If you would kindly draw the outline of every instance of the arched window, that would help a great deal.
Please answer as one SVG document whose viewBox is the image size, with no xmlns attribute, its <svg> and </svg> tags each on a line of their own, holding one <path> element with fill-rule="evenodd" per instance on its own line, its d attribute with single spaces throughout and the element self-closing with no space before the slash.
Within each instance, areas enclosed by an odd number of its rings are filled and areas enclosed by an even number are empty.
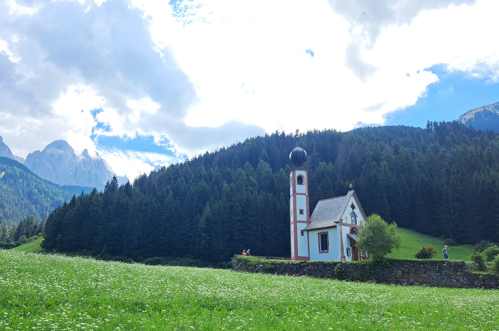
<svg viewBox="0 0 499 331">
<path fill-rule="evenodd" d="M 357 224 L 357 220 L 356 215 L 355 213 L 352 213 L 350 214 L 351 218 L 351 223 L 353 224 Z"/>
<path fill-rule="evenodd" d="M 304 179 L 302 175 L 299 175 L 297 178 L 297 184 L 299 185 L 303 185 L 304 181 Z"/>
<path fill-rule="evenodd" d="M 346 251 L 348 257 L 351 257 L 351 249 L 349 246 Z"/>
</svg>

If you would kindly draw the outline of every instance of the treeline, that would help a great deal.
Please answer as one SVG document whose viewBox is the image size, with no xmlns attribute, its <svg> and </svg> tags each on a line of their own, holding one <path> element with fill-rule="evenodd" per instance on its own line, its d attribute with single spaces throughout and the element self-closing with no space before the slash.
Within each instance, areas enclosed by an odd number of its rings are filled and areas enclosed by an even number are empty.
<svg viewBox="0 0 499 331">
<path fill-rule="evenodd" d="M 90 193 L 91 189 L 82 187 L 68 186 L 61 187 L 39 177 L 23 165 L 16 161 L 5 157 L 0 157 L 0 225 L 11 226 L 17 224 L 28 216 L 33 215 L 36 221 L 40 222 L 45 214 L 51 212 L 56 208 L 62 205 L 65 200 L 70 200 L 74 194 L 78 194 L 82 192 Z"/>
<path fill-rule="evenodd" d="M 30 216 L 21 221 L 18 225 L 15 224 L 11 226 L 4 225 L 0 225 L 0 247 L 10 247 L 15 245 L 19 245 L 25 243 L 28 239 L 32 237 L 43 233 L 46 223 L 47 219 L 47 215 L 46 213 L 41 222 L 38 223 L 35 219 L 34 216 Z"/>
<path fill-rule="evenodd" d="M 49 216 L 43 247 L 49 250 L 68 251 L 86 249 L 96 254 L 138 259 L 153 257 L 183 257 L 215 261 L 223 261 L 249 247 L 254 255 L 289 256 L 289 154 L 296 144 L 293 135 L 277 132 L 269 136 L 252 138 L 234 145 L 140 177 L 134 183 L 119 187 L 115 179 L 106 186 L 105 192 L 77 196 Z M 318 200 L 346 194 L 351 183 L 367 214 L 378 213 L 387 221 L 435 236 L 452 239 L 457 242 L 474 244 L 482 240 L 499 241 L 499 139 L 494 132 L 477 131 L 457 123 L 429 123 L 425 129 L 401 126 L 364 128 L 345 133 L 328 130 L 308 132 L 300 136 L 299 144 L 310 154 L 305 166 L 309 171 L 310 208 L 314 208 Z"/>
</svg>

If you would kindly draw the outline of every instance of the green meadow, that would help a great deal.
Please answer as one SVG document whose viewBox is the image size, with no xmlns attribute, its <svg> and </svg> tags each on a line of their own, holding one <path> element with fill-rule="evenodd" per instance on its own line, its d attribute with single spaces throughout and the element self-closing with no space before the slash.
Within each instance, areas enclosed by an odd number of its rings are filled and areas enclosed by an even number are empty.
<svg viewBox="0 0 499 331">
<path fill-rule="evenodd" d="M 43 251 L 42 247 L 40 246 L 43 240 L 43 237 L 40 237 L 33 241 L 14 248 L 13 249 L 13 250 L 27 252 L 35 253 L 39 253 Z"/>
<path fill-rule="evenodd" d="M 0 258 L 0 330 L 304 330 L 417 330 L 421 329 L 452 330 L 499 330 L 499 291 L 491 290 L 393 286 L 298 277 L 291 277 L 231 272 L 230 270 L 151 266 L 99 261 L 87 258 L 27 253 L 13 250 L 1 250 Z"/>
<path fill-rule="evenodd" d="M 416 259 L 414 255 L 416 253 L 417 249 L 430 244 L 437 250 L 437 255 L 432 258 L 434 260 L 442 260 L 444 259 L 442 251 L 444 244 L 444 240 L 420 233 L 413 230 L 398 227 L 397 229 L 402 237 L 402 242 L 399 250 L 388 254 L 388 258 L 401 259 Z M 450 260 L 459 261 L 470 261 L 471 250 L 464 246 L 449 246 L 449 256 Z"/>
</svg>

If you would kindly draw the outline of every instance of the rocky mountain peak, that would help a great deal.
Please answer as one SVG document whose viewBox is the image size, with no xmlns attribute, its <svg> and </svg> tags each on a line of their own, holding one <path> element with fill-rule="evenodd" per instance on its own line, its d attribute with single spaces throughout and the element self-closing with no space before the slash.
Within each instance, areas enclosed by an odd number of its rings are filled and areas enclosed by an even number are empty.
<svg viewBox="0 0 499 331">
<path fill-rule="evenodd" d="M 467 126 L 471 126 L 478 130 L 490 130 L 499 133 L 499 102 L 496 103 L 476 108 L 468 111 L 464 114 L 459 117 L 456 121 L 461 123 Z"/>
<path fill-rule="evenodd" d="M 65 152 L 74 153 L 74 151 L 73 149 L 66 141 L 62 140 L 57 140 L 53 142 L 45 147 L 44 151 L 53 149 L 58 150 Z"/>
<path fill-rule="evenodd" d="M 39 176 L 50 181 L 60 185 L 68 185 L 90 187 L 95 187 L 99 189 L 103 189 L 106 182 L 111 180 L 114 175 L 114 172 L 104 159 L 101 158 L 97 153 L 95 157 L 90 156 L 89 152 L 85 149 L 79 157 L 65 140 L 57 140 L 48 145 L 43 151 L 35 151 L 27 156 L 25 163 L 27 167 Z"/>
<path fill-rule="evenodd" d="M 3 144 L 3 139 L 0 135 L 0 157 L 6 157 L 12 159 L 14 159 L 14 156 L 11 151 L 9 147 L 4 143 Z"/>
</svg>

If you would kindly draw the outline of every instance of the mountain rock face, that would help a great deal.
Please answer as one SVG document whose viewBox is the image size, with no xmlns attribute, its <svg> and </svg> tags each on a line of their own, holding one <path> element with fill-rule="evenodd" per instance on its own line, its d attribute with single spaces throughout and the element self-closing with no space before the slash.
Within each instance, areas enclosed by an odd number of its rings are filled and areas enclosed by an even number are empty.
<svg viewBox="0 0 499 331">
<path fill-rule="evenodd" d="M 0 157 L 6 157 L 12 159 L 14 159 L 14 156 L 11 151 L 9 147 L 3 142 L 3 139 L 0 135 Z"/>
<path fill-rule="evenodd" d="M 457 121 L 467 126 L 471 126 L 478 130 L 490 130 L 499 133 L 499 102 L 485 106 L 479 107 L 475 109 L 469 111 L 459 117 Z"/>
<path fill-rule="evenodd" d="M 14 155 L 14 160 L 18 161 L 19 163 L 23 164 L 25 163 L 25 159 L 21 157 Z"/>
<path fill-rule="evenodd" d="M 82 155 L 78 156 L 67 142 L 63 140 L 57 140 L 50 144 L 42 151 L 36 151 L 28 155 L 24 164 L 32 171 L 40 177 L 60 185 L 65 185 L 95 187 L 101 191 L 107 181 L 110 181 L 115 174 L 107 162 L 96 153 L 95 157 L 89 155 L 88 151 L 84 150 Z M 119 182 L 124 180 L 119 178 Z"/>
</svg>

